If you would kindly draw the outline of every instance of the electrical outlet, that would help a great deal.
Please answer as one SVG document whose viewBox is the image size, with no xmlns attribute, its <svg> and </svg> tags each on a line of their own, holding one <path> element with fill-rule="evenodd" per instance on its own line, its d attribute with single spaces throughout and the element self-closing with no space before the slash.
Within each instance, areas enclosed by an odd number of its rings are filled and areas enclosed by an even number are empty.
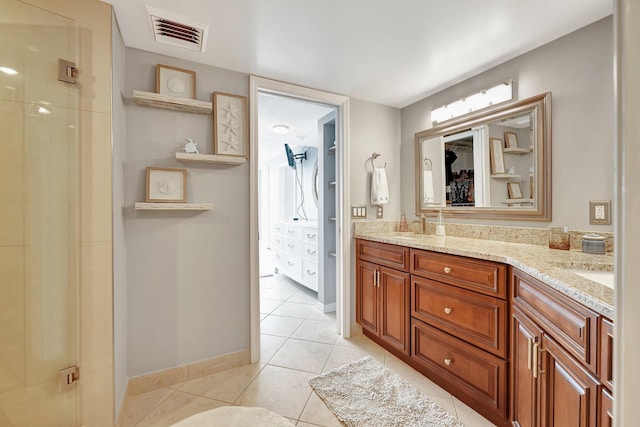
<svg viewBox="0 0 640 427">
<path fill-rule="evenodd" d="M 590 211 L 590 224 L 595 225 L 611 225 L 610 201 L 589 201 Z"/>
<path fill-rule="evenodd" d="M 382 219 L 383 217 L 383 206 L 379 205 L 377 206 L 376 207 L 376 218 L 378 219 Z"/>
</svg>

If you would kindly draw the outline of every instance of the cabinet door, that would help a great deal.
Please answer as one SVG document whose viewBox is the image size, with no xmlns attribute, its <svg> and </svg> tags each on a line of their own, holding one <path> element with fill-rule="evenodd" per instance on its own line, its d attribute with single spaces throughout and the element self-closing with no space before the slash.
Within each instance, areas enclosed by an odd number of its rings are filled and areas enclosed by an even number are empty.
<svg viewBox="0 0 640 427">
<path fill-rule="evenodd" d="M 514 306 L 512 315 L 511 328 L 511 359 L 512 363 L 511 388 L 511 417 L 513 426 L 530 427 L 536 427 L 539 416 L 537 401 L 539 394 L 539 382 L 533 375 L 532 365 L 533 361 L 533 344 L 540 341 L 543 332 L 530 319 Z"/>
<path fill-rule="evenodd" d="M 356 275 L 356 321 L 364 328 L 378 335 L 379 328 L 378 317 L 379 306 L 378 305 L 378 290 L 376 276 L 377 278 L 378 266 L 364 261 L 358 261 Z"/>
<path fill-rule="evenodd" d="M 600 422 L 599 427 L 613 427 L 613 398 L 609 391 L 603 388 L 600 394 Z"/>
<path fill-rule="evenodd" d="M 380 338 L 409 356 L 409 339 L 410 335 L 409 314 L 410 286 L 410 274 L 383 267 L 379 267 L 379 293 L 380 315 L 379 334 Z"/>
<path fill-rule="evenodd" d="M 596 427 L 598 396 L 599 389 L 597 379 L 572 356 L 555 341 L 547 335 L 543 335 L 542 341 L 543 355 L 543 366 L 544 372 L 542 376 L 545 380 L 541 401 L 542 425 L 552 427 Z"/>
</svg>

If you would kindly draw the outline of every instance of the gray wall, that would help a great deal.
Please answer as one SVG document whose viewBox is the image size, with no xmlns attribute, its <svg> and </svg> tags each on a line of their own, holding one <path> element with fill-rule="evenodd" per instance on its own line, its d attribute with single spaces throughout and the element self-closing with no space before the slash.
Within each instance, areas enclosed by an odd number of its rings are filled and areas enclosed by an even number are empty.
<svg viewBox="0 0 640 427">
<path fill-rule="evenodd" d="M 424 99 L 407 107 L 402 110 L 402 206 L 408 212 L 415 212 L 414 191 L 414 133 L 431 127 L 430 110 L 508 79 L 514 79 L 514 98 L 522 99 L 548 91 L 552 92 L 552 225 L 561 225 L 580 230 L 613 231 L 612 226 L 589 226 L 589 200 L 613 200 L 614 180 L 613 165 L 614 153 L 613 70 L 613 17 L 608 17 Z M 548 227 L 550 223 L 524 222 L 511 222 L 506 225 Z"/>
<path fill-rule="evenodd" d="M 124 180 L 124 164 L 126 152 L 126 120 L 124 100 L 125 72 L 125 48 L 114 14 L 112 14 L 112 59 L 113 63 L 112 86 L 112 145 L 113 237 L 113 288 L 114 310 L 114 381 L 116 418 L 120 410 L 126 388 L 127 376 L 127 281 L 126 273 L 127 257 L 125 235 L 125 228 L 123 212 L 125 207 L 124 200 L 125 187 Z"/>
<path fill-rule="evenodd" d="M 240 166 L 210 165 L 177 162 L 173 153 L 180 151 L 186 137 L 195 140 L 201 153 L 213 153 L 213 131 L 212 116 L 186 113 L 136 105 L 129 99 L 126 106 L 127 140 L 125 170 L 125 220 L 127 247 L 127 273 L 128 377 L 134 376 L 246 349 L 250 347 L 249 264 L 249 162 Z M 154 92 L 156 63 L 197 71 L 197 99 L 212 101 L 212 90 L 248 96 L 248 75 L 242 74 L 132 49 L 126 49 L 126 93 L 129 98 L 134 90 Z M 134 210 L 134 203 L 145 199 L 145 170 L 147 166 L 188 168 L 188 202 L 214 203 L 214 210 L 201 213 L 179 212 L 147 212 Z"/>
</svg>

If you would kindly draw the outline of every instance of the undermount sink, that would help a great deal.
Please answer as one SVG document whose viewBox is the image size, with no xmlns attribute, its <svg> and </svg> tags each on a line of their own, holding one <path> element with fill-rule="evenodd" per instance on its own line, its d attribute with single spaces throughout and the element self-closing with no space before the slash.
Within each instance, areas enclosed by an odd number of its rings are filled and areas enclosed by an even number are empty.
<svg viewBox="0 0 640 427">
<path fill-rule="evenodd" d="M 608 287 L 614 290 L 614 273 L 611 271 L 600 271 L 578 270 L 569 270 L 571 272 L 587 279 Z"/>
</svg>

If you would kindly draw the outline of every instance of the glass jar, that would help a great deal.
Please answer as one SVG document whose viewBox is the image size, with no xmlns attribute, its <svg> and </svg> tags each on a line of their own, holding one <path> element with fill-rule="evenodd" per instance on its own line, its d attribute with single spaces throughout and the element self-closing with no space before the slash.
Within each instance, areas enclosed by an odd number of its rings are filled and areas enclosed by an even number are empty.
<svg viewBox="0 0 640 427">
<path fill-rule="evenodd" d="M 549 248 L 553 249 L 568 250 L 570 249 L 570 237 L 568 231 L 568 227 L 551 227 L 549 234 Z"/>
</svg>

